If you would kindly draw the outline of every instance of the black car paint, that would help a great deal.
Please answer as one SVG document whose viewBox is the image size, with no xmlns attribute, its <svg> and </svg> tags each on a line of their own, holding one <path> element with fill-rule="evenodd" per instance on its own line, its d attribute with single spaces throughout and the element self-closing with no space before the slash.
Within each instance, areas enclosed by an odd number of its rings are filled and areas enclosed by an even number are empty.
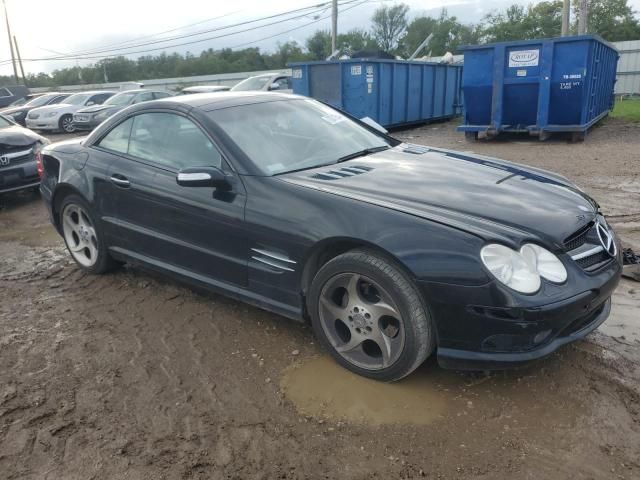
<svg viewBox="0 0 640 480">
<path fill-rule="evenodd" d="M 131 107 L 108 119 L 82 143 L 78 142 L 47 148 L 44 165 L 60 163 L 45 179 L 41 188 L 53 221 L 59 228 L 58 207 L 60 195 L 73 190 L 85 197 L 99 215 L 114 257 L 146 265 L 300 321 L 306 317 L 305 295 L 320 263 L 329 256 L 359 246 L 372 248 L 401 264 L 417 283 L 436 327 L 439 362 L 446 367 L 483 368 L 508 365 L 537 358 L 597 327 L 608 314 L 608 300 L 620 277 L 622 260 L 618 257 L 593 274 L 583 271 L 563 249 L 563 243 L 570 234 L 598 217 L 598 205 L 561 176 L 495 159 L 431 148 L 413 147 L 395 142 L 392 149 L 339 164 L 269 177 L 258 175 L 255 168 L 207 115 L 207 110 L 264 101 L 288 101 L 292 96 L 269 94 L 218 97 L 184 96 L 180 100 L 151 102 Z M 224 168 L 232 182 L 231 190 L 179 187 L 175 180 L 176 172 L 103 151 L 94 144 L 122 119 L 143 111 L 168 111 L 187 116 L 207 132 L 226 158 Z M 480 248 L 493 241 L 517 248 L 527 242 L 537 243 L 556 253 L 568 270 L 568 280 L 561 286 L 544 281 L 540 291 L 531 295 L 521 294 L 497 282 L 484 268 L 479 257 Z M 525 351 L 486 351 L 487 340 L 498 335 L 532 335 L 551 330 L 539 348 Z M 583 329 L 567 332 L 569 325 L 591 316 L 595 318 Z M 130 179 L 130 188 L 119 187 L 108 179 L 116 174 Z M 340 168 L 360 167 L 361 174 L 340 176 Z"/>
<path fill-rule="evenodd" d="M 35 155 L 35 150 L 49 142 L 45 138 L 28 129 L 15 124 L 9 119 L 3 117 L 13 125 L 0 129 L 0 194 L 38 186 L 40 181 L 37 171 Z M 15 156 L 19 153 L 29 151 L 25 155 Z"/>
</svg>

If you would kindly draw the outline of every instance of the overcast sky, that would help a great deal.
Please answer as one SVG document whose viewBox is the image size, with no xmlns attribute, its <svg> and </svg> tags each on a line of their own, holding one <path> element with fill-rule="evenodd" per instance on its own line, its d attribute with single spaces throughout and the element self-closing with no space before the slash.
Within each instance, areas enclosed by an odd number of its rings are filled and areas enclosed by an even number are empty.
<svg viewBox="0 0 640 480">
<path fill-rule="evenodd" d="M 34 59 L 95 49 L 173 29 L 179 29 L 163 35 L 145 38 L 133 43 L 141 43 L 223 26 L 320 3 L 324 0 L 271 1 L 259 0 L 182 0 L 178 1 L 156 0 L 6 0 L 13 34 L 17 37 L 21 54 L 24 59 Z M 411 15 L 426 13 L 436 14 L 441 7 L 447 7 L 450 13 L 467 23 L 478 22 L 488 11 L 504 8 L 513 3 L 529 4 L 529 0 L 404 0 L 411 8 Z M 253 28 L 251 31 L 181 47 L 167 48 L 168 52 L 176 51 L 197 53 L 206 48 L 235 47 L 315 21 L 313 17 L 304 17 L 264 28 Z M 352 5 L 340 7 L 344 12 L 339 15 L 339 32 L 358 27 L 368 29 L 371 14 L 381 3 L 394 4 L 394 0 L 372 0 L 347 11 Z M 330 29 L 330 19 L 325 19 L 303 28 L 252 44 L 271 51 L 279 41 L 296 40 L 302 43 L 316 28 Z M 32 73 L 75 65 L 76 61 L 25 61 L 25 70 Z M 9 45 L 3 21 L 0 25 L 0 74 L 12 74 L 12 66 L 4 61 L 10 58 Z M 233 31 L 225 30 L 183 40 L 194 40 Z M 162 43 L 135 48 L 131 51 L 162 47 Z M 629 0 L 636 10 L 640 9 L 640 0 Z M 80 64 L 91 63 L 95 60 L 80 60 Z M 179 28 L 197 22 L 203 22 L 191 27 Z M 330 15 L 330 9 L 319 14 L 325 16 Z M 142 54 L 132 54 L 129 58 L 136 58 Z M 148 54 L 157 54 L 163 50 L 156 50 Z M 251 25 L 237 29 L 256 26 Z"/>
</svg>

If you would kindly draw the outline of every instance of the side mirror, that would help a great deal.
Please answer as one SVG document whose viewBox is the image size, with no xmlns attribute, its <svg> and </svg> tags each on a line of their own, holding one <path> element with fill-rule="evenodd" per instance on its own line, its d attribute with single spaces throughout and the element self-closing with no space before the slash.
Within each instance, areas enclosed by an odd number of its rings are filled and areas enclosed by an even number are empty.
<svg viewBox="0 0 640 480">
<path fill-rule="evenodd" d="M 270 85 L 269 90 L 279 90 L 280 88 L 280 84 L 278 82 L 274 82 Z"/>
<path fill-rule="evenodd" d="M 91 101 L 90 101 L 86 103 L 86 106 L 91 106 L 95 105 L 95 102 Z"/>
<path fill-rule="evenodd" d="M 178 185 L 185 187 L 211 187 L 224 189 L 228 189 L 231 185 L 227 176 L 222 170 L 216 167 L 192 167 L 183 169 L 178 172 L 176 180 Z"/>
</svg>

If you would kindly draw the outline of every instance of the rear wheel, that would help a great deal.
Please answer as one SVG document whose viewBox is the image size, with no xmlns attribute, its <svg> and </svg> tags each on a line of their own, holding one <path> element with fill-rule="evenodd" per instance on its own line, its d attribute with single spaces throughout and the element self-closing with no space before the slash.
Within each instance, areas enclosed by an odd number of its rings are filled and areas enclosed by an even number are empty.
<svg viewBox="0 0 640 480">
<path fill-rule="evenodd" d="M 409 277 L 393 262 L 374 252 L 363 250 L 355 250 L 336 257 L 323 266 L 315 277 L 310 290 L 309 305 L 314 333 L 339 363 L 355 373 L 381 381 L 392 381 L 399 380 L 413 371 L 431 354 L 434 348 L 434 334 L 430 319 L 421 297 Z"/>
<path fill-rule="evenodd" d="M 75 132 L 75 127 L 73 124 L 73 120 L 72 115 L 67 114 L 62 116 L 59 122 L 59 126 L 61 130 L 67 133 L 71 133 Z"/>
<path fill-rule="evenodd" d="M 97 274 L 105 272 L 113 268 L 116 264 L 109 254 L 106 246 L 102 237 L 100 226 L 95 222 L 95 217 L 86 201 L 77 195 L 69 195 L 63 199 L 61 207 L 61 223 L 63 235 L 67 248 L 78 265 L 88 272 Z"/>
</svg>

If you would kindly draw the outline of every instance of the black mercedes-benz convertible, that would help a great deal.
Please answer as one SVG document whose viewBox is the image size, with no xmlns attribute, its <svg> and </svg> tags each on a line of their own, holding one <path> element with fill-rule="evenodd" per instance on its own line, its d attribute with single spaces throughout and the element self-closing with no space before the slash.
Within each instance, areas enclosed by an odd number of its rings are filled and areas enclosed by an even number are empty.
<svg viewBox="0 0 640 480">
<path fill-rule="evenodd" d="M 491 158 L 401 142 L 380 131 L 373 122 L 362 122 L 316 101 L 294 95 L 234 92 L 191 95 L 134 105 L 113 116 L 84 139 L 49 145 L 39 155 L 42 173 L 41 190 L 53 222 L 80 268 L 100 274 L 121 262 L 143 265 L 298 320 L 310 321 L 319 340 L 343 366 L 359 374 L 384 381 L 398 380 L 410 373 L 434 352 L 443 368 L 497 369 L 533 361 L 596 329 L 609 316 L 612 293 L 621 275 L 620 243 L 593 200 L 563 176 Z"/>
</svg>

